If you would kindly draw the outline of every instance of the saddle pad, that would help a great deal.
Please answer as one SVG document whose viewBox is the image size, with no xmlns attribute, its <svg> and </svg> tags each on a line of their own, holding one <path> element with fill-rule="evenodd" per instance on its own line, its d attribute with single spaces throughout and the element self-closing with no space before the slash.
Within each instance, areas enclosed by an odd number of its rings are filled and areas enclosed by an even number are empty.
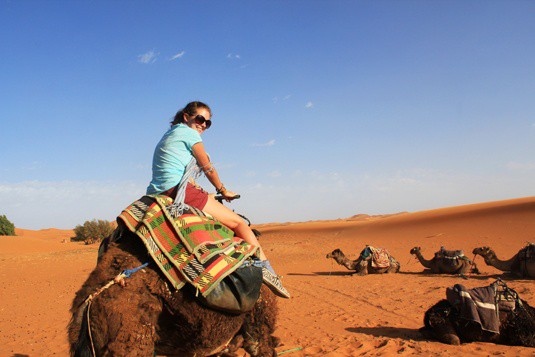
<svg viewBox="0 0 535 357">
<path fill-rule="evenodd" d="M 386 268 L 390 267 L 391 263 L 390 262 L 390 255 L 386 249 L 382 248 L 375 248 L 371 246 L 367 247 L 370 249 L 372 256 L 372 267 L 377 268 Z"/>
<path fill-rule="evenodd" d="M 208 295 L 222 279 L 229 275 L 241 265 L 245 259 L 254 254 L 257 248 L 234 236 L 232 231 L 211 217 L 196 209 L 191 209 L 183 215 L 174 219 L 165 208 L 173 202 L 168 196 L 145 196 L 127 207 L 118 218 L 122 220 L 131 231 L 141 238 L 151 256 L 162 272 L 176 289 L 180 289 L 187 281 L 198 289 L 204 297 Z"/>
</svg>

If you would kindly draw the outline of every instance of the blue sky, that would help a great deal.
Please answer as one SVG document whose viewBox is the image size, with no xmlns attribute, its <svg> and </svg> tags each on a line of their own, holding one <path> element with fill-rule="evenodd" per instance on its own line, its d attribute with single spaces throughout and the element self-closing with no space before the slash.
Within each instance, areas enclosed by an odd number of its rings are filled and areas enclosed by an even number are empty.
<svg viewBox="0 0 535 357">
<path fill-rule="evenodd" d="M 2 101 L 0 108 L 0 211 L 22 229 L 71 228 L 93 218 L 113 220 L 123 208 L 143 194 L 150 179 L 153 150 L 175 112 L 191 100 L 203 100 L 212 107 L 214 125 L 202 138 L 226 186 L 243 197 L 230 206 L 258 223 L 344 218 L 360 213 L 375 214 L 428 209 L 534 195 L 535 182 L 535 1 L 395 1 L 152 1 L 0 1 L 0 90 Z"/>
</svg>

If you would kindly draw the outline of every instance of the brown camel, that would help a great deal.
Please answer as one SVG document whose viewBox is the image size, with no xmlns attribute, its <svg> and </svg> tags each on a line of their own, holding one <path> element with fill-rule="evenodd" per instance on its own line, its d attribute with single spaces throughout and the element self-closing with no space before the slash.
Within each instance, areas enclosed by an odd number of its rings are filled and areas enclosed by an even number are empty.
<svg viewBox="0 0 535 357">
<path fill-rule="evenodd" d="M 276 296 L 263 285 L 261 295 L 253 310 L 245 314 L 231 314 L 209 309 L 200 304 L 196 298 L 194 288 L 188 284 L 178 291 L 171 291 L 159 269 L 152 264 L 128 278 L 124 287 L 117 284 L 113 285 L 94 298 L 88 312 L 83 301 L 124 270 L 139 266 L 151 260 L 138 236 L 121 227 L 123 236 L 118 242 L 110 244 L 108 250 L 100 257 L 97 265 L 76 295 L 71 308 L 72 318 L 68 328 L 72 356 L 93 356 L 92 347 L 96 356 L 142 356 L 165 355 L 198 356 L 221 355 L 231 356 L 240 346 L 253 356 L 275 356 L 276 338 L 270 335 L 274 332 L 277 312 Z"/>
<path fill-rule="evenodd" d="M 514 275 L 521 278 L 530 278 L 535 279 L 535 244 L 529 243 L 526 247 L 522 248 L 519 252 L 510 259 L 505 261 L 498 259 L 494 251 L 488 247 L 475 248 L 473 251 L 474 254 L 482 256 L 484 259 L 486 264 L 505 272 L 510 272 Z"/>
<path fill-rule="evenodd" d="M 415 255 L 422 265 L 426 268 L 430 269 L 432 274 L 460 274 L 462 275 L 470 273 L 479 273 L 475 264 L 470 260 L 460 251 L 449 251 L 442 248 L 439 252 L 435 253 L 435 256 L 430 260 L 426 260 L 421 253 L 421 247 L 415 247 L 410 250 L 410 254 Z"/>
<path fill-rule="evenodd" d="M 503 306 L 498 296 L 499 334 L 482 329 L 481 325 L 469 319 L 446 299 L 440 301 L 425 312 L 424 321 L 425 327 L 421 328 L 420 332 L 427 338 L 435 339 L 447 344 L 455 345 L 459 345 L 463 342 L 491 342 L 501 344 L 531 347 L 535 347 L 535 308 L 530 306 L 525 300 L 521 300 L 513 289 L 506 288 L 508 299 Z"/>
<path fill-rule="evenodd" d="M 385 267 L 377 267 L 373 262 L 372 255 L 368 253 L 367 254 L 363 254 L 368 247 L 367 247 L 360 254 L 358 259 L 354 260 L 348 259 L 340 249 L 336 249 L 332 252 L 326 255 L 326 259 L 334 259 L 338 264 L 343 266 L 350 270 L 354 270 L 354 274 L 363 275 L 372 274 L 395 273 L 399 272 L 400 268 L 400 264 L 388 253 L 389 266 Z"/>
</svg>

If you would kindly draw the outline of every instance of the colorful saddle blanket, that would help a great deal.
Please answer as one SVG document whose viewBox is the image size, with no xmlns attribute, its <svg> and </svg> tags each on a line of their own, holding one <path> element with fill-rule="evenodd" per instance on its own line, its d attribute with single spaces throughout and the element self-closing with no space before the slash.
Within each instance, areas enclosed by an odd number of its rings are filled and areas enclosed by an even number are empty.
<svg viewBox="0 0 535 357">
<path fill-rule="evenodd" d="M 362 251 L 360 255 L 362 259 L 367 259 L 371 254 L 372 258 L 372 267 L 377 268 L 387 268 L 391 265 L 389 252 L 383 248 L 377 248 L 370 246 L 366 246 L 366 248 Z"/>
<path fill-rule="evenodd" d="M 257 248 L 234 236 L 231 230 L 202 211 L 192 208 L 181 216 L 174 218 L 166 208 L 172 203 L 172 199 L 167 196 L 151 195 L 142 197 L 123 210 L 118 219 L 122 220 L 131 232 L 135 233 L 144 243 L 148 252 L 175 289 L 180 289 L 187 282 L 192 283 L 205 298 L 217 285 L 223 279 L 241 266 L 245 259 L 254 254 Z"/>
</svg>

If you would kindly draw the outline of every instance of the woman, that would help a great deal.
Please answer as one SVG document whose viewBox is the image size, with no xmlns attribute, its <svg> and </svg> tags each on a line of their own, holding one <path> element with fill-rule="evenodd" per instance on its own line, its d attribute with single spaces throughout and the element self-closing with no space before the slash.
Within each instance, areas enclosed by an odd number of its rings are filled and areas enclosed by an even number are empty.
<svg viewBox="0 0 535 357">
<path fill-rule="evenodd" d="M 206 152 L 200 135 L 211 126 L 211 111 L 207 104 L 196 101 L 187 104 L 185 108 L 177 112 L 171 124 L 171 128 L 166 132 L 156 147 L 153 158 L 152 173 L 152 180 L 147 189 L 147 194 L 163 194 L 175 199 L 175 206 L 180 207 L 184 204 L 197 208 L 211 215 L 226 226 L 233 230 L 236 235 L 249 243 L 258 247 L 259 256 L 263 270 L 264 281 L 276 295 L 289 299 L 289 293 L 283 286 L 266 257 L 256 237 L 250 228 L 241 217 L 217 201 L 205 191 L 188 181 L 195 170 L 195 165 L 199 167 L 219 194 L 229 201 L 236 197 L 236 193 L 226 189 L 219 177 Z"/>
</svg>

